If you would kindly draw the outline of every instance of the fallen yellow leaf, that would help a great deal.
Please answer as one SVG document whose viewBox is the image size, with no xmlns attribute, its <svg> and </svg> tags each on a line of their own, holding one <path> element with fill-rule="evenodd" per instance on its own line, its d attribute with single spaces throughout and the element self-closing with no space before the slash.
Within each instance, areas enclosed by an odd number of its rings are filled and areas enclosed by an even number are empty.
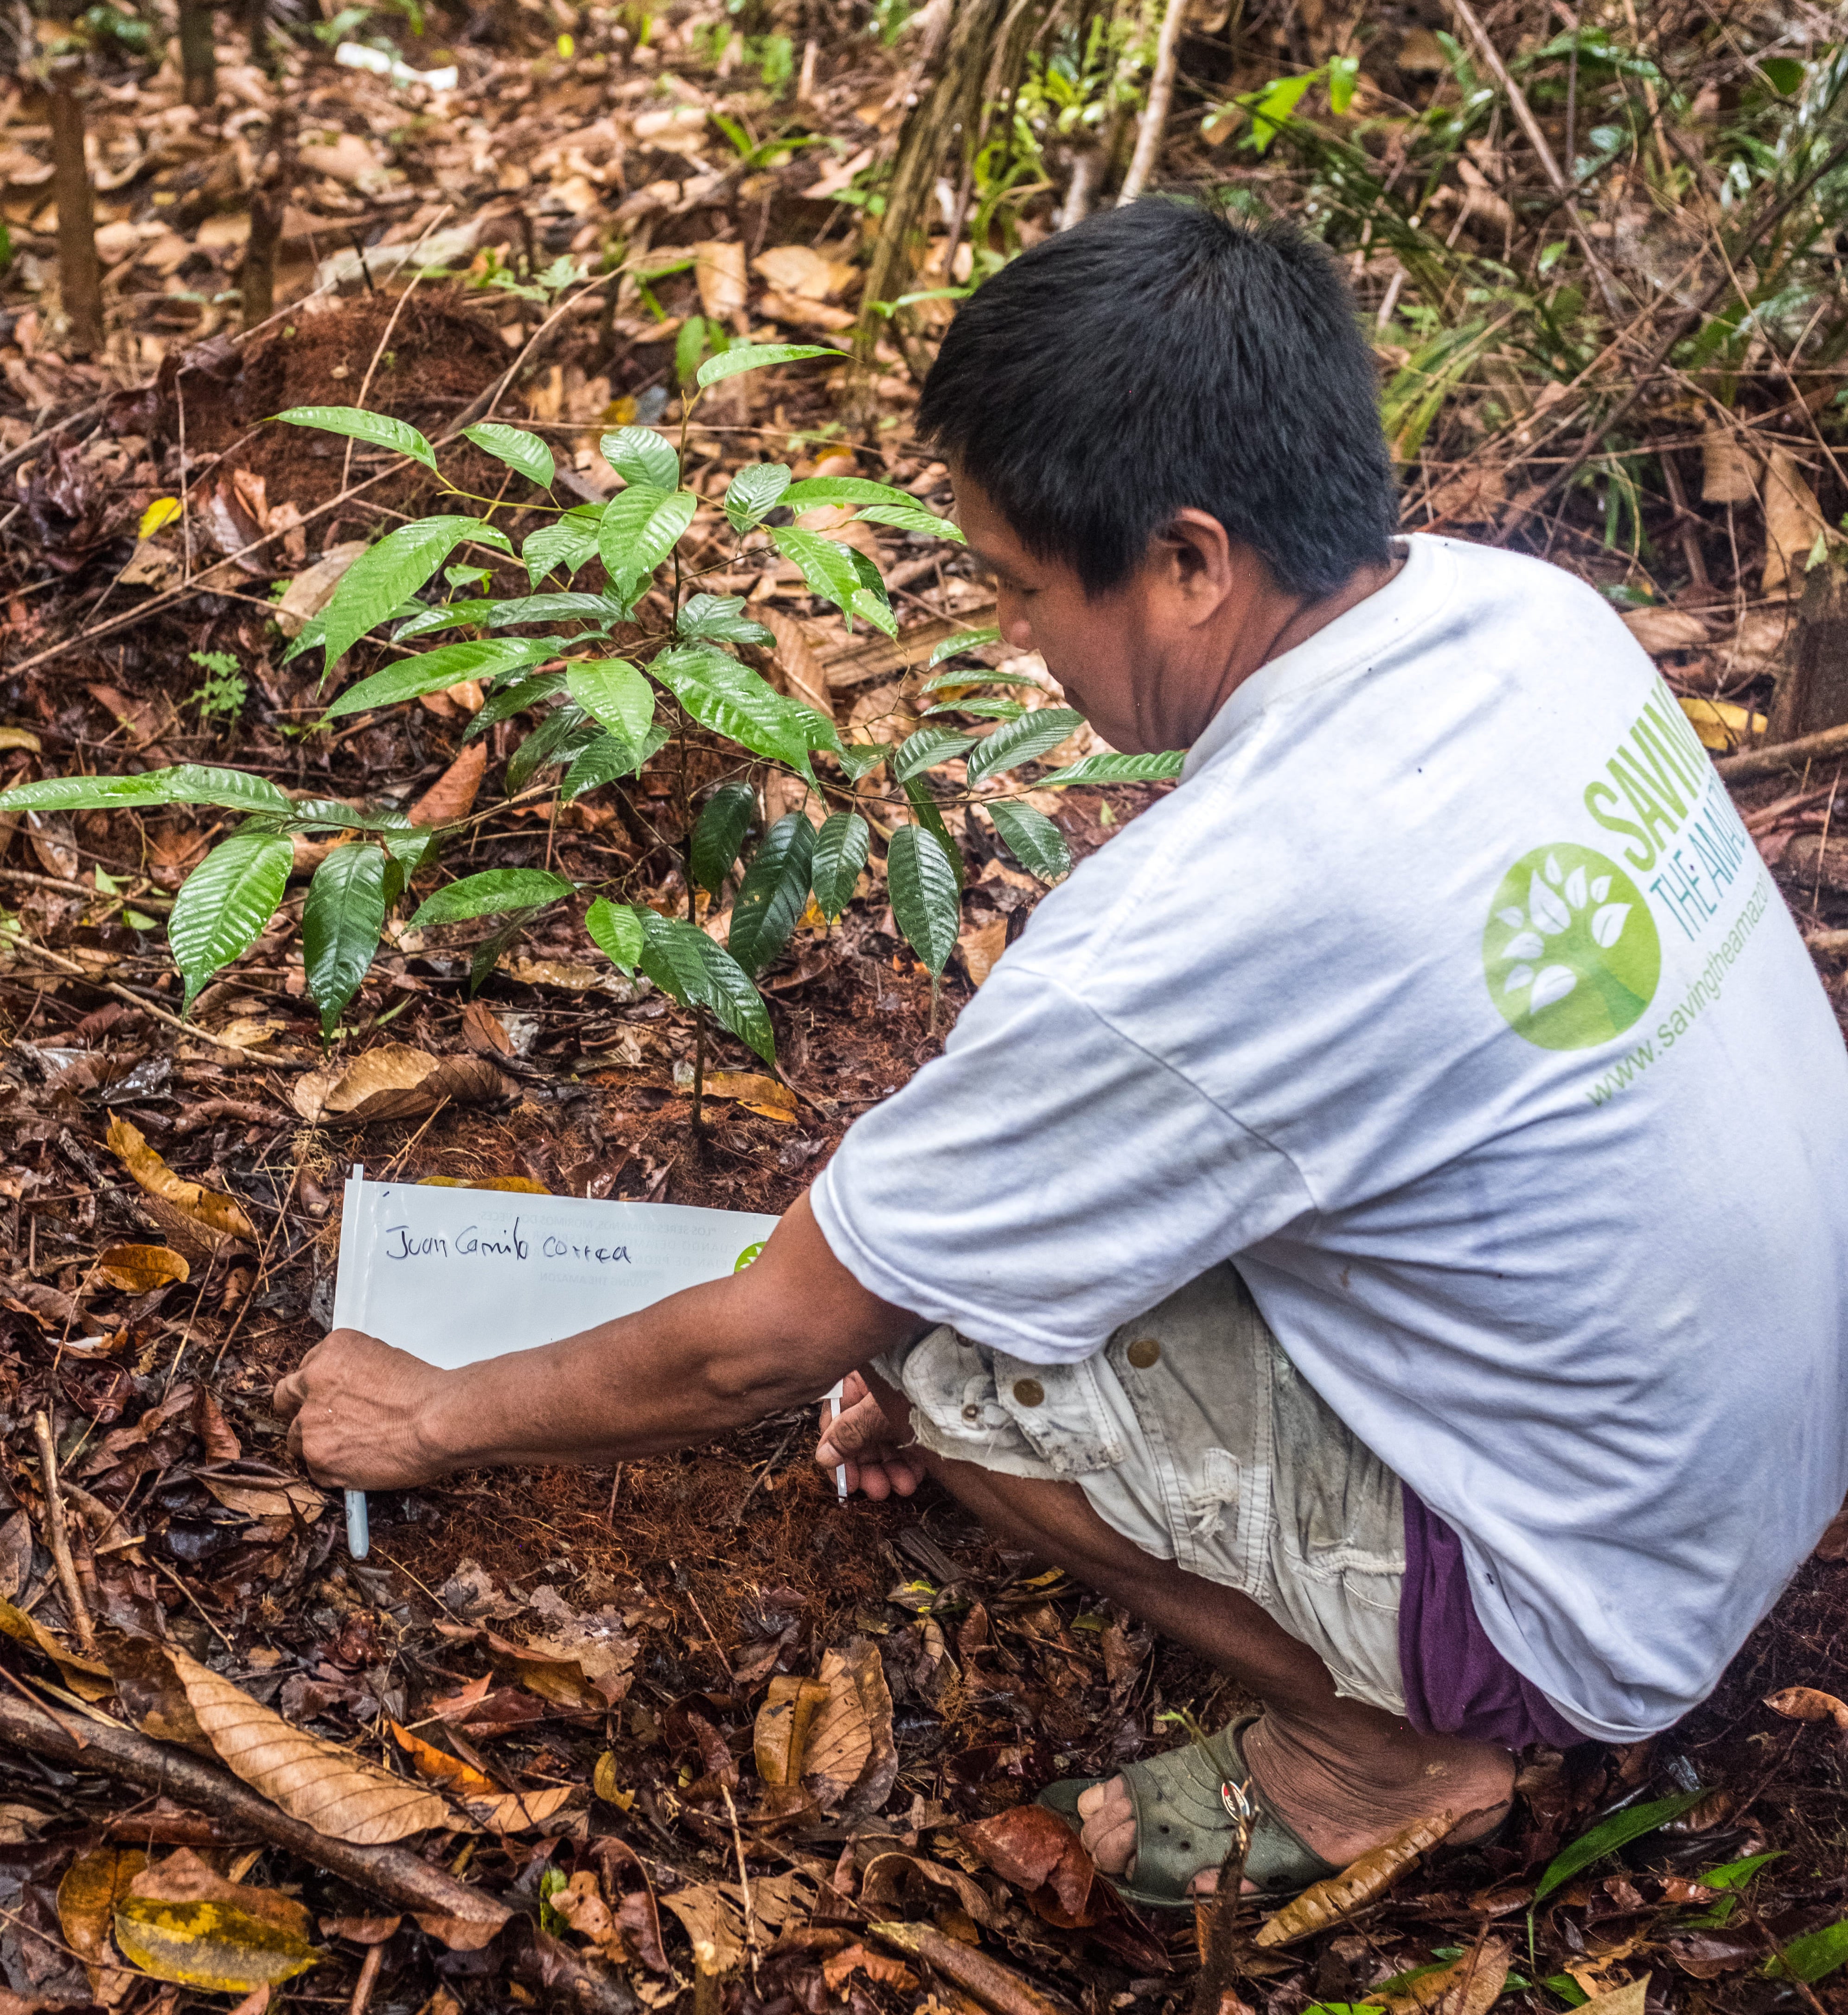
<svg viewBox="0 0 1848 2015">
<path fill-rule="evenodd" d="M 182 505 L 177 497 L 161 497 L 155 499 L 147 506 L 140 519 L 138 529 L 138 537 L 144 540 L 152 537 L 182 515 Z"/>
<path fill-rule="evenodd" d="M 165 1246 L 124 1243 L 107 1248 L 96 1262 L 98 1275 L 109 1286 L 124 1292 L 141 1295 L 163 1286 L 187 1282 L 191 1269 L 183 1255 Z"/>
<path fill-rule="evenodd" d="M 239 1205 L 231 1198 L 177 1176 L 147 1144 L 142 1134 L 131 1123 L 118 1116 L 111 1118 L 106 1144 L 143 1191 L 172 1206 L 194 1227 L 215 1241 L 228 1238 L 255 1239 L 255 1230 Z"/>
<path fill-rule="evenodd" d="M 113 2006 L 126 1997 L 135 1984 L 134 1975 L 120 1969 L 120 1955 L 112 1941 L 113 1922 L 116 1907 L 146 1865 L 149 1856 L 139 1848 L 106 1845 L 75 1860 L 59 1884 L 56 1902 L 64 1940 L 84 1959 L 92 1995 L 106 2006 Z"/>
<path fill-rule="evenodd" d="M 1704 747 L 1722 752 L 1735 749 L 1747 737 L 1762 735 L 1768 730 L 1768 717 L 1731 702 L 1701 697 L 1681 695 L 1679 703 Z"/>
<path fill-rule="evenodd" d="M 22 727 L 6 726 L 0 727 L 0 749 L 23 749 L 35 753 L 41 752 L 42 745 L 39 738 L 31 731 Z"/>
<path fill-rule="evenodd" d="M 297 1976 L 321 1960 L 311 1941 L 312 1920 L 304 1905 L 279 1891 L 225 1882 L 188 1849 L 180 1848 L 161 1863 L 145 1869 L 131 1881 L 113 1913 L 117 1944 L 134 1964 L 160 1979 L 219 1992 L 241 1994 Z"/>
<path fill-rule="evenodd" d="M 708 1072 L 704 1080 L 704 1091 L 708 1097 L 746 1102 L 753 1109 L 771 1108 L 771 1117 L 793 1115 L 797 1107 L 795 1093 L 779 1081 L 759 1072 Z"/>
</svg>

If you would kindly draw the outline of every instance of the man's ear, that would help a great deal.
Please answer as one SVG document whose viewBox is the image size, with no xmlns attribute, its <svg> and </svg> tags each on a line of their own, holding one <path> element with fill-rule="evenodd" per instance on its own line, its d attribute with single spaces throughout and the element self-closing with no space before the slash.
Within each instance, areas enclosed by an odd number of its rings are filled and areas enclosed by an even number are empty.
<svg viewBox="0 0 1848 2015">
<path fill-rule="evenodd" d="M 1191 627 L 1211 620 L 1241 584 L 1245 548 L 1234 544 L 1219 520 L 1206 512 L 1189 506 L 1179 510 L 1152 541 L 1161 586 L 1177 599 L 1180 618 Z"/>
</svg>

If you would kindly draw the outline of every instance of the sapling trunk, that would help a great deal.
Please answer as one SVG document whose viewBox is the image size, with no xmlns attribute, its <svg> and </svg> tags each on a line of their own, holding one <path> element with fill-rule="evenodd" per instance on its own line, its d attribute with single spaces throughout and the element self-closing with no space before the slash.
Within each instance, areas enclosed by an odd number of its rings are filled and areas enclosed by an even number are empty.
<svg viewBox="0 0 1848 2015">
<path fill-rule="evenodd" d="M 250 228 L 240 277 L 243 326 L 248 331 L 268 319 L 274 311 L 275 267 L 294 162 L 295 110 L 278 92 L 271 117 L 271 145 L 250 196 Z"/>
<path fill-rule="evenodd" d="M 268 32 L 268 0 L 246 0 L 246 23 L 252 63 L 267 75 L 271 74 Z"/>
<path fill-rule="evenodd" d="M 703 1138 L 704 1128 L 703 1102 L 706 1062 L 706 1018 L 704 1011 L 696 1006 L 694 1010 L 696 1034 L 696 1048 L 692 1126 L 696 1140 Z"/>
<path fill-rule="evenodd" d="M 178 12 L 179 42 L 185 103 L 201 109 L 210 107 L 217 98 L 214 13 L 208 0 L 180 0 Z"/>
<path fill-rule="evenodd" d="M 101 267 L 95 245 L 93 193 L 85 158 L 85 117 L 80 89 L 84 74 L 81 56 L 58 57 L 50 66 L 49 97 L 56 213 L 59 292 L 70 327 L 68 347 L 73 355 L 87 358 L 101 351 L 105 340 Z"/>
</svg>

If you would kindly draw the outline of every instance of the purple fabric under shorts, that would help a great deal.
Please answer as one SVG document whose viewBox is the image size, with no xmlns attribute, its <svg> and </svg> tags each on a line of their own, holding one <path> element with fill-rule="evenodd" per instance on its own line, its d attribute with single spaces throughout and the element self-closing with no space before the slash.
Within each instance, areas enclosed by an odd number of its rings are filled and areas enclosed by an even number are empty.
<svg viewBox="0 0 1848 2015">
<path fill-rule="evenodd" d="M 1474 1608 L 1459 1537 L 1407 1486 L 1403 1489 L 1406 1565 L 1399 1618 L 1399 1645 L 1407 1719 L 1421 1733 L 1458 1735 L 1519 1751 L 1537 1743 L 1562 1749 L 1593 1739 L 1567 1722 L 1539 1689 L 1515 1670 L 1485 1634 Z"/>
</svg>

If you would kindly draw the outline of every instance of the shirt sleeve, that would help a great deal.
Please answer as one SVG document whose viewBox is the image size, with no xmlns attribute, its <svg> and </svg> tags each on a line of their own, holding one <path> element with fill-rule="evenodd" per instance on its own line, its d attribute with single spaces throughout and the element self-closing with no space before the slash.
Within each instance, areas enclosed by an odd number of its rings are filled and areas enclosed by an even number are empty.
<svg viewBox="0 0 1848 2015">
<path fill-rule="evenodd" d="M 1305 1213 L 1312 1201 L 1290 1158 L 1242 1126 L 1180 1072 L 1137 1044 L 1060 981 L 1024 962 L 1003 961 L 965 1011 L 941 1056 L 854 1126 L 811 1192 L 811 1207 L 834 1255 L 865 1288 L 888 1302 L 1026 1360 L 1052 1364 L 1091 1355 L 1115 1330 L 1211 1267 Z"/>
</svg>

